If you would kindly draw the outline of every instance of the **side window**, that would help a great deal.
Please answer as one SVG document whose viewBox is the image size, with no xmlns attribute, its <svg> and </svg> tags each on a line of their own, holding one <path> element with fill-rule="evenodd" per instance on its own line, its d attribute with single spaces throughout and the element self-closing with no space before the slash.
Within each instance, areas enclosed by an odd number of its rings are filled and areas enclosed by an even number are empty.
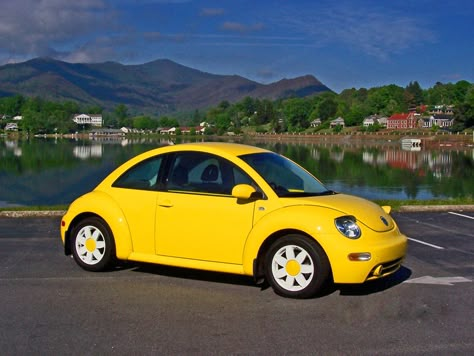
<svg viewBox="0 0 474 356">
<path fill-rule="evenodd" d="M 113 187 L 134 189 L 147 190 L 155 190 L 159 172 L 163 160 L 162 156 L 158 156 L 139 163 L 131 168 L 123 174 L 113 183 Z"/>
<path fill-rule="evenodd" d="M 232 189 L 235 185 L 243 183 L 252 184 L 252 180 L 239 168 L 230 162 L 217 156 L 209 154 L 197 152 L 186 152 L 177 154 L 170 168 L 170 173 L 167 182 L 167 189 L 171 190 L 189 192 L 217 194 L 222 195 L 231 195 Z"/>
<path fill-rule="evenodd" d="M 233 171 L 234 181 L 234 185 L 241 184 L 246 184 L 256 186 L 256 185 L 250 177 L 240 169 L 239 168 L 234 166 L 233 168 L 232 166 Z"/>
</svg>

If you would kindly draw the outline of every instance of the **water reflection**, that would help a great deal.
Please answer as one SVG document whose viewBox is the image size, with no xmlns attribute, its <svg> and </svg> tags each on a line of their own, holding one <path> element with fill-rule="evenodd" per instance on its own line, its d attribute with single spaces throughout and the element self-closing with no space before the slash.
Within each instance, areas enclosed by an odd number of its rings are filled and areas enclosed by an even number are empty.
<svg viewBox="0 0 474 356">
<path fill-rule="evenodd" d="M 279 143 L 267 143 L 259 146 L 274 150 L 293 159 L 309 170 L 323 181 L 329 188 L 334 190 L 358 195 L 371 199 L 396 199 L 400 200 L 415 199 L 452 198 L 472 195 L 474 191 L 473 159 L 474 151 L 473 147 L 456 150 L 433 150 L 405 149 L 397 143 L 378 145 L 343 145 L 314 143 L 294 144 Z"/>
<path fill-rule="evenodd" d="M 358 195 L 371 199 L 416 199 L 453 198 L 463 196 L 471 196 L 474 191 L 474 179 L 473 172 L 474 148 L 429 150 L 403 149 L 399 143 L 388 143 L 372 145 L 338 144 L 322 142 L 297 143 L 273 142 L 252 142 L 250 144 L 274 150 L 296 161 L 319 178 L 331 189 Z M 119 165 L 135 155 L 155 147 L 176 143 L 167 139 L 139 138 L 94 138 L 90 140 L 70 139 L 36 139 L 17 141 L 0 137 L 0 207 L 15 205 L 46 205 L 67 204 L 80 195 L 92 189 L 111 171 Z"/>
</svg>

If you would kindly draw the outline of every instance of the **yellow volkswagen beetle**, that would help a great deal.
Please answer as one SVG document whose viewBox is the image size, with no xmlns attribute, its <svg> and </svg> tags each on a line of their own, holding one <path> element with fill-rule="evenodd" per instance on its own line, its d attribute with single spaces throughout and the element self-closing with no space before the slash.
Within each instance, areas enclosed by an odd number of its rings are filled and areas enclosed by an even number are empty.
<svg viewBox="0 0 474 356">
<path fill-rule="evenodd" d="M 120 166 L 101 182 L 94 190 L 80 197 L 72 203 L 61 221 L 61 235 L 66 255 L 72 254 L 76 262 L 83 268 L 90 271 L 98 271 L 111 268 L 118 260 L 136 261 L 253 276 L 257 283 L 268 282 L 277 294 L 287 297 L 306 298 L 317 295 L 329 283 L 360 283 L 392 274 L 400 267 L 406 251 L 407 240 L 389 214 L 390 207 L 381 207 L 364 199 L 331 191 L 307 171 L 292 161 L 276 153 L 260 148 L 240 144 L 207 142 L 160 147 L 139 155 Z"/>
</svg>

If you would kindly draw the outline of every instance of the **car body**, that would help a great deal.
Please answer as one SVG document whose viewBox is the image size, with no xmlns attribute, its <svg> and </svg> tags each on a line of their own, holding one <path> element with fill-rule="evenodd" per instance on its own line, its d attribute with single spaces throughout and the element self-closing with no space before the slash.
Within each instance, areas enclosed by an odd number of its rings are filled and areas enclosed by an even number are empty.
<svg viewBox="0 0 474 356">
<path fill-rule="evenodd" d="M 381 207 L 365 199 L 328 190 L 318 179 L 294 162 L 274 152 L 253 146 L 233 143 L 203 142 L 173 145 L 157 148 L 136 156 L 113 171 L 92 191 L 76 199 L 69 207 L 61 222 L 61 237 L 67 254 L 72 254 L 77 263 L 86 270 L 98 271 L 110 268 L 117 260 L 136 261 L 252 276 L 258 283 L 267 281 L 277 293 L 285 297 L 306 298 L 317 295 L 330 283 L 360 283 L 392 274 L 400 267 L 406 251 L 407 240 L 389 214 L 390 207 Z"/>
</svg>

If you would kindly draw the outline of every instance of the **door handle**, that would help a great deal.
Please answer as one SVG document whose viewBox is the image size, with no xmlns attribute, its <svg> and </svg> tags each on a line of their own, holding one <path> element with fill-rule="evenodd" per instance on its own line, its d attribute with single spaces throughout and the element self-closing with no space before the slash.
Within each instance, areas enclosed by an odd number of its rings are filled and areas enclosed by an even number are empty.
<svg viewBox="0 0 474 356">
<path fill-rule="evenodd" d="M 163 201 L 158 203 L 159 206 L 164 207 L 173 207 L 173 205 L 171 201 L 169 200 L 165 200 Z"/>
</svg>

